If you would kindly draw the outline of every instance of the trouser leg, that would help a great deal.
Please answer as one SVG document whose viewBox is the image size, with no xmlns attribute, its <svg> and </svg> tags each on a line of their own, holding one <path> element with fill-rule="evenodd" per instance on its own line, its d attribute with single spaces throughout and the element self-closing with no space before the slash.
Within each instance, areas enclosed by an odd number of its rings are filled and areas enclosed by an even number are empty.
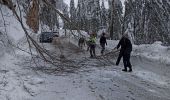
<svg viewBox="0 0 170 100">
<path fill-rule="evenodd" d="M 87 47 L 87 51 L 89 51 L 90 47 L 88 45 Z"/>
<path fill-rule="evenodd" d="M 119 63 L 122 57 L 122 53 L 120 52 L 116 62 L 116 65 L 119 65 Z"/>
<path fill-rule="evenodd" d="M 92 48 L 93 56 L 96 56 L 95 49 L 95 45 L 92 45 Z"/>
<path fill-rule="evenodd" d="M 127 71 L 128 63 L 127 59 L 128 61 L 128 59 L 127 55 L 123 55 L 123 59 L 124 69 L 125 70 Z"/>
<path fill-rule="evenodd" d="M 80 48 L 82 49 L 82 44 L 80 44 Z"/>
<path fill-rule="evenodd" d="M 93 49 L 91 45 L 90 48 L 90 56 L 93 57 Z"/>
<path fill-rule="evenodd" d="M 102 50 L 101 49 L 101 54 L 103 54 L 105 49 L 105 44 L 101 44 Z"/>
<path fill-rule="evenodd" d="M 129 67 L 129 71 L 132 71 L 132 66 L 130 60 L 130 54 L 125 55 L 127 56 L 127 66 Z"/>
</svg>

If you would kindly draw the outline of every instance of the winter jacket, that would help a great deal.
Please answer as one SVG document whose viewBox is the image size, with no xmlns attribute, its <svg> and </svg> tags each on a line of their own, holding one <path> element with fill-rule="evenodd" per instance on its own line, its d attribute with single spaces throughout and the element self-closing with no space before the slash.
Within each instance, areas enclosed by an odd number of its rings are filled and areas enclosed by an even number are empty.
<svg viewBox="0 0 170 100">
<path fill-rule="evenodd" d="M 117 46 L 117 50 L 121 45 L 121 48 L 120 53 L 125 54 L 130 54 L 132 50 L 132 46 L 131 42 L 128 38 L 124 37 L 122 37 Z"/>
<path fill-rule="evenodd" d="M 100 44 L 104 44 L 105 45 L 106 44 L 107 45 L 106 37 L 104 36 L 103 35 L 100 39 Z"/>
<path fill-rule="evenodd" d="M 90 44 L 95 45 L 96 43 L 96 37 L 90 37 L 89 42 Z"/>
</svg>

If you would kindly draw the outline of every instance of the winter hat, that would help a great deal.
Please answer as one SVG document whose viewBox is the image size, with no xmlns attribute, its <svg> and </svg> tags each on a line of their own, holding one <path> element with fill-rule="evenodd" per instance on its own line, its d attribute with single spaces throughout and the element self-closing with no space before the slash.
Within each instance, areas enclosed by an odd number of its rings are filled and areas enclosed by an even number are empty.
<svg viewBox="0 0 170 100">
<path fill-rule="evenodd" d="M 129 33 L 127 29 L 123 35 L 123 37 L 125 37 L 129 39 L 129 34 L 127 33 Z"/>
</svg>

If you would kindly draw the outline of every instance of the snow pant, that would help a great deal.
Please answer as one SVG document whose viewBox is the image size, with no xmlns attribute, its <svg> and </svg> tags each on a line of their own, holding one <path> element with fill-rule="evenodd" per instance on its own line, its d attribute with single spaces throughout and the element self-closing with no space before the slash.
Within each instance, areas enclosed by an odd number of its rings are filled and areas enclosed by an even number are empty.
<svg viewBox="0 0 170 100">
<path fill-rule="evenodd" d="M 83 49 L 83 45 L 85 45 L 83 43 L 79 43 L 79 44 L 80 49 Z"/>
<path fill-rule="evenodd" d="M 90 43 L 87 41 L 86 40 L 87 50 L 88 52 L 90 48 Z"/>
<path fill-rule="evenodd" d="M 123 58 L 124 68 L 126 71 L 128 67 L 131 71 L 132 70 L 132 66 L 130 62 L 130 54 L 123 54 Z"/>
<path fill-rule="evenodd" d="M 100 44 L 102 48 L 101 53 L 103 55 L 105 48 L 105 43 L 102 43 Z"/>
<path fill-rule="evenodd" d="M 95 45 L 91 44 L 93 45 L 90 45 L 90 53 L 91 57 L 95 57 L 96 56 L 95 51 Z"/>
<path fill-rule="evenodd" d="M 119 65 L 121 59 L 123 55 L 124 54 L 120 51 L 119 55 L 116 62 L 116 65 Z"/>
</svg>

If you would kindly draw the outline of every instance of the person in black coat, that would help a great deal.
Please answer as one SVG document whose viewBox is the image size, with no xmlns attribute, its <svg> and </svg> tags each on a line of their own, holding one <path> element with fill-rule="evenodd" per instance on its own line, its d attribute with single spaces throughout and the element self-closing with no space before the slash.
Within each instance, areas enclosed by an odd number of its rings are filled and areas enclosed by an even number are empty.
<svg viewBox="0 0 170 100">
<path fill-rule="evenodd" d="M 107 45 L 106 36 L 105 38 L 105 33 L 102 33 L 102 35 L 100 39 L 100 44 L 102 48 L 101 53 L 103 55 L 105 49 L 105 45 Z"/>
<path fill-rule="evenodd" d="M 84 37 L 80 37 L 78 42 L 78 46 L 82 49 L 83 49 L 83 44 L 85 47 L 85 38 Z"/>
<path fill-rule="evenodd" d="M 132 66 L 130 62 L 130 57 L 132 49 L 132 45 L 130 39 L 129 41 L 128 35 L 129 34 L 125 33 L 119 42 L 117 46 L 117 49 L 121 46 L 120 52 L 118 58 L 116 62 L 116 66 L 117 64 L 118 66 L 122 56 L 123 56 L 124 69 L 121 71 L 126 71 L 127 73 L 127 68 L 129 68 L 129 72 L 133 71 L 132 70 Z"/>
</svg>

